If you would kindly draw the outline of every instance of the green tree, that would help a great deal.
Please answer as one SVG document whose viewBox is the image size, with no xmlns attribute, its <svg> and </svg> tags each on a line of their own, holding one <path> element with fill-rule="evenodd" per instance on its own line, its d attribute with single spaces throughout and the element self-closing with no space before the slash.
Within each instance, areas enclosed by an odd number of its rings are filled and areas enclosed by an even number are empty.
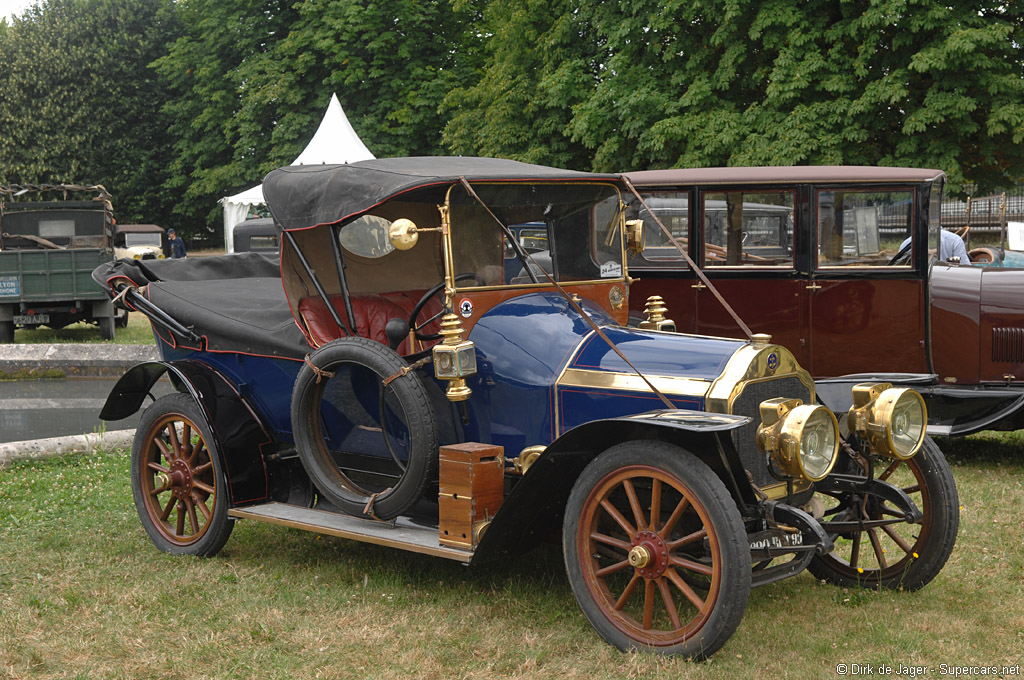
<svg viewBox="0 0 1024 680">
<path fill-rule="evenodd" d="M 437 110 L 449 90 L 472 80 L 475 50 L 463 47 L 473 42 L 474 0 L 337 0 L 264 0 L 257 5 L 239 0 L 184 0 L 183 14 L 190 33 L 179 40 L 157 66 L 179 96 L 167 108 L 175 120 L 172 130 L 180 137 L 172 167 L 173 175 L 168 185 L 186 199 L 181 208 L 200 220 L 217 219 L 216 199 L 256 183 L 269 169 L 290 163 L 302 150 L 316 130 L 332 92 L 336 92 L 354 129 L 376 156 L 442 154 L 441 132 L 446 120 Z"/>
<path fill-rule="evenodd" d="M 545 3 L 525 3 L 522 17 L 495 0 L 485 15 L 512 12 L 512 25 L 542 27 L 532 40 L 517 44 L 497 36 L 480 84 L 449 96 L 450 102 L 470 102 L 481 108 L 476 117 L 454 116 L 445 137 L 463 153 L 478 150 L 519 157 L 531 155 L 529 130 L 544 118 L 525 109 L 520 119 L 503 113 L 523 100 L 506 91 L 506 83 L 519 82 L 519 92 L 561 97 L 548 107 L 562 110 L 553 145 L 581 145 L 588 159 L 576 166 L 606 171 L 677 166 L 793 164 L 869 164 L 937 167 L 947 172 L 954 186 L 973 180 L 983 189 L 1024 175 L 1024 34 L 1024 7 L 999 0 L 943 3 L 936 0 L 626 0 L 603 2 L 564 0 L 555 21 L 544 22 Z M 590 71 L 577 71 L 588 92 L 551 87 L 563 62 L 538 57 L 557 35 L 573 35 L 586 44 L 566 46 L 589 55 Z M 488 131 L 480 122 L 503 117 L 503 130 Z"/>
<path fill-rule="evenodd" d="M 165 222 L 172 202 L 158 190 L 164 181 L 170 143 L 161 109 L 166 96 L 149 64 L 161 54 L 178 29 L 172 0 L 45 0 L 0 30 L 0 183 L 47 183 L 70 182 L 104 184 L 112 194 L 119 221 Z"/>
</svg>

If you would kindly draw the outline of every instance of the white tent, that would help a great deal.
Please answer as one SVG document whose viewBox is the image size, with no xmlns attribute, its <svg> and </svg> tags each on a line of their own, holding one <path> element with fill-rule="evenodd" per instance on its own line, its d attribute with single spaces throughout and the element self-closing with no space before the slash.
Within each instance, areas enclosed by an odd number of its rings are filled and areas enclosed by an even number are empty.
<svg viewBox="0 0 1024 680">
<path fill-rule="evenodd" d="M 352 127 L 343 111 L 336 94 L 332 94 L 331 100 L 319 127 L 312 139 L 302 153 L 290 165 L 340 164 L 375 158 L 360 139 Z M 224 236 L 228 252 L 233 252 L 233 230 L 236 225 L 245 219 L 251 207 L 265 203 L 261 184 L 238 194 L 220 199 L 224 210 Z"/>
</svg>

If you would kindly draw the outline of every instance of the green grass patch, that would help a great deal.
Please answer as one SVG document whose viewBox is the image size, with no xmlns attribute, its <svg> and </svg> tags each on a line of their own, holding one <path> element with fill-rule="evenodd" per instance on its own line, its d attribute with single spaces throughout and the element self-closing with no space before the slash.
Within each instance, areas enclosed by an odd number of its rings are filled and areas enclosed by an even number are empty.
<svg viewBox="0 0 1024 680">
<path fill-rule="evenodd" d="M 932 584 L 917 592 L 873 592 L 827 586 L 807 574 L 754 590 L 743 622 L 733 639 L 709 663 L 618 652 L 603 642 L 580 614 L 569 590 L 558 545 L 553 543 L 506 563 L 471 569 L 445 560 L 253 522 L 240 522 L 223 552 L 210 560 L 169 556 L 153 548 L 140 525 L 131 499 L 126 452 L 100 453 L 13 465 L 0 473 L 0 678 L 658 678 L 716 680 L 754 677 L 835 679 L 837 664 L 932 666 L 928 677 L 940 677 L 938 665 L 1024 665 L 1024 457 L 1016 436 L 982 436 L 942 442 L 952 462 L 962 504 L 960 539 L 947 567 Z"/>
<path fill-rule="evenodd" d="M 0 381 L 42 380 L 53 380 L 65 378 L 64 370 L 56 369 L 30 368 L 32 369 L 22 369 L 10 372 L 0 370 Z"/>
<path fill-rule="evenodd" d="M 115 328 L 115 341 L 106 341 L 101 338 L 98 325 L 83 322 L 72 324 L 60 329 L 41 327 L 33 329 L 19 329 L 15 331 L 15 343 L 26 344 L 81 343 L 148 345 L 155 344 L 149 320 L 140 312 L 130 312 L 127 328 Z"/>
</svg>

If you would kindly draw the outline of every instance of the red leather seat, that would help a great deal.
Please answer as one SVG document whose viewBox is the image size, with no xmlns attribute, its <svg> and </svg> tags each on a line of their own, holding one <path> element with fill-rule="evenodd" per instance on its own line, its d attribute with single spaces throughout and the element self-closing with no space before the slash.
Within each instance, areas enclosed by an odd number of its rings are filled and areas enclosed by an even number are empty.
<svg viewBox="0 0 1024 680">
<path fill-rule="evenodd" d="M 388 292 L 379 294 L 363 294 L 350 296 L 358 335 L 388 345 L 384 327 L 391 318 L 407 319 L 423 292 Z M 337 326 L 320 296 L 309 296 L 300 301 L 298 311 L 315 343 L 319 346 L 346 335 Z M 438 296 L 433 296 L 419 316 L 420 322 L 433 316 L 441 310 L 442 306 Z M 341 319 L 347 319 L 342 295 L 335 295 L 330 298 Z M 440 322 L 435 321 L 422 331 L 428 333 L 436 333 Z M 398 348 L 399 354 L 408 354 L 407 341 L 403 341 Z"/>
</svg>

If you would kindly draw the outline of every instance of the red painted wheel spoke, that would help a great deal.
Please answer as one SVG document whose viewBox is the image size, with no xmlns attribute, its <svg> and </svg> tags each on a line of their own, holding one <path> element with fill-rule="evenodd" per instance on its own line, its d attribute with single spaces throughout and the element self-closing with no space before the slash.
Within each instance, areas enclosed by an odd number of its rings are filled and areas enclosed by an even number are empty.
<svg viewBox="0 0 1024 680">
<path fill-rule="evenodd" d="M 658 533 L 664 540 L 671 532 L 675 525 L 679 520 L 689 505 L 688 499 L 684 495 L 681 499 L 672 513 Z"/>
<path fill-rule="evenodd" d="M 651 490 L 651 500 L 649 530 L 653 531 L 657 531 L 661 510 L 661 495 L 662 487 L 661 480 L 653 478 Z"/>
<path fill-rule="evenodd" d="M 154 471 L 158 472 L 169 473 L 170 469 L 163 466 L 156 462 L 151 461 L 147 463 L 147 468 Z"/>
<path fill-rule="evenodd" d="M 628 522 L 607 498 L 606 498 L 601 501 L 600 505 L 620 526 L 631 538 L 635 535 L 637 530 Z"/>
<path fill-rule="evenodd" d="M 878 476 L 878 481 L 886 481 L 895 471 L 901 465 L 903 461 L 899 460 L 895 460 L 889 467 Z"/>
<path fill-rule="evenodd" d="M 169 462 L 173 461 L 174 459 L 171 452 L 168 448 L 166 444 L 158 437 L 154 437 L 152 441 L 162 453 L 164 458 Z"/>
<path fill-rule="evenodd" d="M 705 602 L 692 588 L 674 569 L 667 569 L 665 574 L 672 582 L 699 611 L 704 610 Z"/>
<path fill-rule="evenodd" d="M 854 535 L 852 543 L 852 549 L 850 563 L 850 567 L 856 569 L 858 565 L 860 546 L 862 536 L 862 532 L 858 531 Z"/>
<path fill-rule="evenodd" d="M 704 564 L 690 560 L 675 556 L 669 556 L 669 563 L 673 565 L 687 570 L 706 575 L 711 575 L 713 572 L 713 568 L 709 565 Z"/>
<path fill-rule="evenodd" d="M 918 493 L 922 490 L 919 484 L 914 484 L 914 485 L 902 488 L 903 492 L 909 495 L 911 494 Z"/>
<path fill-rule="evenodd" d="M 633 593 L 637 584 L 642 580 L 638 573 L 634 573 L 632 578 L 619 598 L 616 602 L 614 608 L 618 611 L 622 609 Z"/>
<path fill-rule="evenodd" d="M 879 541 L 876 530 L 870 527 L 867 531 L 874 552 L 880 568 L 884 569 L 888 567 L 888 564 L 885 557 L 884 551 Z"/>
<path fill-rule="evenodd" d="M 670 542 L 666 542 L 666 547 L 671 551 L 699 540 L 702 540 L 707 537 L 707 529 L 702 529 L 700 530 Z"/>
<path fill-rule="evenodd" d="M 177 433 L 174 421 L 168 423 L 166 429 L 169 435 L 169 439 L 171 444 L 171 448 L 176 459 L 180 459 L 182 455 L 181 445 Z"/>
<path fill-rule="evenodd" d="M 183 428 L 181 441 L 181 445 L 183 453 L 183 456 L 190 465 L 195 452 L 191 442 L 191 426 L 189 422 L 185 421 L 183 424 Z"/>
<path fill-rule="evenodd" d="M 176 499 L 172 494 L 168 503 L 165 508 L 164 508 L 160 517 L 160 521 L 167 521 L 171 512 L 173 508 L 176 503 Z"/>
<path fill-rule="evenodd" d="M 623 487 L 626 493 L 630 506 L 632 510 L 637 529 L 642 530 L 646 528 L 647 522 L 644 513 L 642 509 L 634 487 L 631 480 L 623 480 Z"/>
<path fill-rule="evenodd" d="M 653 617 L 655 593 L 655 582 L 648 579 L 645 583 L 644 603 L 643 624 L 644 630 L 650 630 L 653 625 Z"/>
<path fill-rule="evenodd" d="M 210 509 L 206 506 L 205 499 L 203 498 L 193 490 L 191 497 L 207 521 L 211 520 L 212 513 Z"/>
<path fill-rule="evenodd" d="M 621 549 L 625 552 L 628 552 L 632 547 L 630 543 L 604 534 L 594 532 L 588 535 L 591 540 Z"/>
<path fill-rule="evenodd" d="M 211 486 L 204 483 L 196 479 L 193 479 L 193 487 L 201 490 L 211 495 L 215 494 L 215 489 Z"/>
<path fill-rule="evenodd" d="M 193 537 L 199 533 L 199 525 L 197 516 L 195 510 L 195 503 L 190 497 L 184 501 L 187 511 L 188 517 L 191 527 Z"/>
<path fill-rule="evenodd" d="M 622 570 L 630 566 L 628 560 L 624 560 L 598 570 L 594 573 L 599 577 L 604 577 L 608 575 Z"/>
<path fill-rule="evenodd" d="M 662 598 L 663 603 L 675 630 L 682 628 L 682 624 L 679 617 L 678 611 L 673 599 L 667 582 L 665 578 L 657 578 L 656 582 Z"/>
<path fill-rule="evenodd" d="M 194 477 L 202 474 L 214 466 L 211 460 L 192 469 L 192 473 Z"/>
<path fill-rule="evenodd" d="M 908 555 L 912 552 L 912 546 L 889 525 L 882 525 L 881 528 L 890 538 L 894 542 Z"/>
<path fill-rule="evenodd" d="M 194 461 L 198 459 L 200 453 L 204 450 L 205 446 L 205 441 L 200 438 L 195 447 L 193 452 L 192 461 Z"/>
<path fill-rule="evenodd" d="M 177 512 L 176 535 L 179 536 L 184 536 L 185 515 L 183 502 L 179 501 L 177 504 Z"/>
</svg>

